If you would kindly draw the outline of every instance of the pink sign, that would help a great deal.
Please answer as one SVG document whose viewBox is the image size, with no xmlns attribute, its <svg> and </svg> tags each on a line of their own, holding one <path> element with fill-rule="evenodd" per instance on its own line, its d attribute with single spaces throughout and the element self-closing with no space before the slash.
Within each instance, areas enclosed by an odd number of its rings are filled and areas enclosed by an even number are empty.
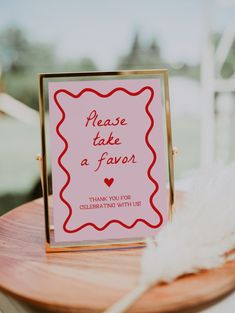
<svg viewBox="0 0 235 313">
<path fill-rule="evenodd" d="M 50 129 L 51 133 L 51 154 L 52 170 L 55 238 L 55 242 L 64 242 L 146 237 L 155 235 L 167 220 L 167 203 L 163 130 L 163 118 L 164 114 L 161 99 L 161 79 L 129 79 L 121 80 L 49 82 Z"/>
</svg>

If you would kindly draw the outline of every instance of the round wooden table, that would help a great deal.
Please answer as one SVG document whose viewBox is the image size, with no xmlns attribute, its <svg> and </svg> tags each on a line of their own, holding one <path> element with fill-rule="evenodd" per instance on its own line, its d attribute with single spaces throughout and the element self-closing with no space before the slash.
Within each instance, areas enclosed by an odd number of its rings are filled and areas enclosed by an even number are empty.
<svg viewBox="0 0 235 313">
<path fill-rule="evenodd" d="M 102 312 L 137 285 L 139 272 L 139 263 L 142 249 L 136 249 L 116 251 L 80 252 L 70 252 L 46 254 L 44 246 L 44 231 L 43 208 L 42 200 L 39 199 L 21 206 L 11 211 L 0 218 L 0 291 L 28 305 L 39 308 L 39 313 L 43 310 L 58 312 Z M 195 305 L 208 303 L 212 300 L 227 293 L 235 286 L 235 262 L 228 264 L 222 268 L 196 275 L 186 276 L 169 285 L 156 286 L 138 300 L 128 312 L 171 312 L 191 307 L 195 307 Z M 181 202 L 182 195 L 177 193 L 177 203 Z"/>
</svg>

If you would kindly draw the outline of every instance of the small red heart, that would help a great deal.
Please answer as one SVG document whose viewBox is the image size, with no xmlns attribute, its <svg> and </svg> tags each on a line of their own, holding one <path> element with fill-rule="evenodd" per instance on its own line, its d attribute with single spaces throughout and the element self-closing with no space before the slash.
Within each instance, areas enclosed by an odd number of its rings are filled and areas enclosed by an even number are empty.
<svg viewBox="0 0 235 313">
<path fill-rule="evenodd" d="M 114 181 L 114 178 L 108 178 L 110 179 L 106 178 L 105 177 L 104 182 L 109 188 L 113 183 Z"/>
</svg>

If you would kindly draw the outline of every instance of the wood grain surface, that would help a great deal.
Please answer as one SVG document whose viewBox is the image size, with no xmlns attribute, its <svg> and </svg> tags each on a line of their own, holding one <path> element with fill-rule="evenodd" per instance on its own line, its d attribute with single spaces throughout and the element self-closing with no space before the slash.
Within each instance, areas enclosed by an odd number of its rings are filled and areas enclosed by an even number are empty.
<svg viewBox="0 0 235 313">
<path fill-rule="evenodd" d="M 102 312 L 124 295 L 136 285 L 139 273 L 139 263 L 142 249 L 117 251 L 79 252 L 70 252 L 46 254 L 44 249 L 44 235 L 43 206 L 41 200 L 36 200 L 15 209 L 0 218 L 0 289 L 16 298 L 46 309 L 56 312 Z M 223 267 L 212 271 L 206 271 L 198 275 L 192 275 L 181 278 L 169 285 L 156 286 L 138 300 L 128 312 L 174 312 L 206 303 L 227 293 L 235 287 L 235 262 L 230 262 Z M 183 195 L 177 194 L 178 205 Z"/>
</svg>

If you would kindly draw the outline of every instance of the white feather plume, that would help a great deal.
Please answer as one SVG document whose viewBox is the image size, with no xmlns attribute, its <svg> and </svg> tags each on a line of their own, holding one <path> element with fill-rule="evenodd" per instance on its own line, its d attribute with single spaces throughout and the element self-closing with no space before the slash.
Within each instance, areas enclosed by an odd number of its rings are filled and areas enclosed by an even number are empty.
<svg viewBox="0 0 235 313">
<path fill-rule="evenodd" d="M 149 288 L 154 285 L 160 282 L 170 282 L 184 274 L 195 273 L 201 270 L 210 269 L 220 266 L 227 261 L 226 255 L 235 248 L 235 163 L 227 167 L 216 165 L 207 170 L 203 170 L 196 174 L 191 189 L 186 195 L 183 206 L 175 211 L 172 222 L 167 224 L 156 237 L 156 241 L 150 239 L 142 257 L 140 283 L 131 293 L 127 295 L 106 312 L 111 313 L 118 313 L 125 312 L 131 304 Z"/>
</svg>

